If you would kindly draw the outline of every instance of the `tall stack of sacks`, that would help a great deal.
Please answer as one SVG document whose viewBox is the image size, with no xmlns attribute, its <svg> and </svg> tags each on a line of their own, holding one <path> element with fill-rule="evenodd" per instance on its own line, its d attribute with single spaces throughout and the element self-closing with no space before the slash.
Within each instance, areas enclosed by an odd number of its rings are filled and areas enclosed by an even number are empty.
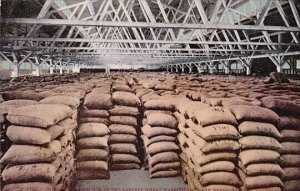
<svg viewBox="0 0 300 191">
<path fill-rule="evenodd" d="M 239 173 L 244 183 L 244 187 L 249 190 L 265 189 L 270 190 L 281 190 L 283 187 L 283 183 L 281 179 L 283 174 L 283 171 L 279 164 L 280 154 L 282 147 L 278 140 L 280 139 L 280 134 L 277 128 L 279 120 L 279 116 L 274 112 L 268 109 L 256 106 L 244 105 L 233 105 L 230 109 L 234 114 L 239 123 L 238 129 L 242 136 L 239 140 L 241 147 L 241 151 L 239 155 Z"/>
<path fill-rule="evenodd" d="M 145 118 L 143 122 L 144 125 L 142 129 L 142 138 L 144 143 L 145 151 L 147 155 L 147 159 L 149 166 L 150 178 L 156 178 L 177 176 L 180 175 L 179 148 L 177 144 L 176 138 L 178 133 L 178 123 L 176 119 L 173 115 L 175 108 L 173 104 L 168 101 L 160 99 L 161 100 L 151 100 L 147 101 L 144 105 L 145 109 Z"/>
<path fill-rule="evenodd" d="M 0 103 L 0 160 L 2 157 L 11 145 L 11 142 L 8 138 L 6 134 L 7 126 L 9 126 L 9 124 L 5 118 L 6 115 L 12 110 L 16 108 L 21 107 L 27 105 L 31 105 L 38 104 L 38 102 L 34 100 L 27 100 L 21 99 L 17 99 L 15 100 L 11 100 Z M 0 173 L 1 174 L 2 170 L 3 172 L 4 166 L 0 164 Z M 0 181 L 0 185 L 0 188 L 2 188 L 2 181 Z M 2 178 L 0 174 L 0 179 L 1 180 Z"/>
<path fill-rule="evenodd" d="M 195 137 L 195 134 L 191 128 L 187 125 L 187 121 L 191 119 L 194 115 L 194 112 L 198 111 L 200 109 L 208 107 L 208 105 L 203 104 L 203 103 L 191 101 L 187 99 L 184 99 L 180 100 L 176 100 L 176 110 L 177 110 L 174 114 L 177 119 L 178 123 L 178 128 L 180 132 L 178 133 L 177 137 L 181 151 L 179 157 L 180 155 L 180 162 L 182 170 L 181 174 L 185 182 L 187 182 L 188 186 L 190 190 L 198 190 L 202 189 L 202 186 L 199 186 L 199 182 L 195 174 L 194 169 L 195 164 L 193 160 L 194 160 L 193 156 L 190 154 L 192 153 L 190 150 L 189 145 L 193 145 L 193 142 L 191 142 L 191 137 Z"/>
<path fill-rule="evenodd" d="M 261 99 L 263 106 L 273 110 L 280 115 L 280 121 L 279 126 L 281 137 L 282 152 L 281 153 L 281 166 L 283 169 L 284 190 L 289 191 L 298 190 L 300 186 L 300 181 L 299 183 L 300 175 L 300 106 L 295 103 L 296 102 L 285 100 L 281 100 L 275 99 L 271 97 L 266 97 Z"/>
<path fill-rule="evenodd" d="M 69 165 L 69 168 L 67 169 L 70 174 L 70 178 L 68 180 L 70 185 L 72 182 L 72 178 L 75 172 L 75 151 L 76 133 L 78 114 L 79 108 L 81 103 L 80 98 L 80 96 L 76 97 L 65 95 L 51 95 L 39 101 L 39 103 L 44 104 L 60 104 L 68 106 L 72 109 L 72 116 L 69 121 L 69 128 L 65 129 L 64 133 L 60 136 L 60 140 L 62 149 L 65 153 L 66 152 L 68 157 L 65 162 Z"/>
<path fill-rule="evenodd" d="M 71 118 L 72 116 L 72 111 L 68 106 L 55 104 L 38 104 L 36 105 L 30 105 L 17 108 L 10 111 L 7 116 L 7 119 L 12 125 L 7 128 L 7 135 L 13 144 L 5 154 L 1 160 L 0 163 L 6 165 L 6 167 L 2 174 L 5 185 L 3 189 L 4 191 L 17 190 L 25 190 L 29 188 L 32 190 L 68 190 L 74 177 L 73 161 L 68 148 L 61 149 L 67 144 L 63 137 L 66 130 L 76 128 L 76 125 Z"/>
<path fill-rule="evenodd" d="M 76 144 L 77 150 L 76 160 L 77 177 L 79 180 L 102 179 L 109 179 L 110 175 L 108 165 L 109 156 L 109 152 L 108 141 L 110 132 L 108 128 L 109 122 L 109 115 L 108 111 L 113 105 L 111 96 L 110 91 L 110 85 L 106 85 L 101 87 L 96 88 L 90 93 L 86 97 L 79 118 L 80 124 L 77 133 L 77 140 Z"/>
<path fill-rule="evenodd" d="M 86 95 L 84 102 L 83 107 L 80 112 L 79 123 L 102 123 L 108 125 L 109 125 L 109 115 L 108 110 L 112 108 L 113 104 L 112 102 L 112 98 L 110 92 L 110 85 L 107 85 L 93 89 L 93 91 Z"/>
<path fill-rule="evenodd" d="M 126 84 L 122 83 L 114 83 L 112 87 L 112 96 L 114 107 L 109 110 L 110 116 L 111 125 L 109 127 L 111 134 L 109 141 L 110 147 L 111 158 L 110 162 L 111 162 L 110 166 L 112 170 L 121 170 L 136 169 L 140 169 L 141 165 L 139 153 L 138 148 L 140 129 L 138 128 L 140 124 L 139 121 L 139 108 L 141 104 L 140 100 L 135 94 L 134 90 Z"/>
<path fill-rule="evenodd" d="M 238 190 L 242 187 L 242 183 L 239 177 L 236 169 L 237 165 L 237 158 L 240 147 L 238 143 L 238 140 L 240 136 L 236 128 L 237 126 L 237 122 L 233 114 L 226 108 L 215 106 L 216 107 L 201 108 L 193 114 L 195 115 L 186 121 L 186 125 L 190 128 L 186 132 L 189 138 L 187 144 L 188 146 L 187 155 L 189 159 L 189 165 L 191 169 L 194 169 L 194 174 L 198 182 L 194 182 L 197 189 L 215 189 Z"/>
</svg>

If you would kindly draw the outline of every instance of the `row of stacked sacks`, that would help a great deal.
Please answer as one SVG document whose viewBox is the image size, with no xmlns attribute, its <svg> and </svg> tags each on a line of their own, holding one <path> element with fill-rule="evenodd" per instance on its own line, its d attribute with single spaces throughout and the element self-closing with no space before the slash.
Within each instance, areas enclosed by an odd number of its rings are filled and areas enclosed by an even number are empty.
<svg viewBox="0 0 300 191">
<path fill-rule="evenodd" d="M 141 162 L 140 157 L 141 157 L 139 136 L 140 132 L 140 111 L 139 111 L 141 103 L 140 99 L 135 95 L 135 90 L 131 87 L 125 82 L 127 81 L 115 80 L 112 85 L 112 94 L 113 108 L 109 109 L 110 119 L 110 124 L 109 128 L 111 133 L 109 141 L 110 153 L 111 153 L 110 166 L 111 170 L 118 170 L 141 169 Z"/>
<path fill-rule="evenodd" d="M 5 101 L 0 104 L 0 113 L 1 117 L 0 117 L 2 122 L 1 127 L 1 154 L 0 159 L 1 159 L 3 155 L 4 155 L 11 145 L 12 144 L 6 134 L 7 128 L 9 126 L 9 122 L 6 119 L 7 114 L 13 109 L 24 106 L 38 104 L 38 102 L 33 100 L 32 100 L 16 99 L 18 100 L 13 100 Z M 3 186 L 2 173 L 0 176 L 0 187 L 3 188 L 4 184 Z M 0 165 L 0 170 L 1 174 L 4 169 L 5 165 L 1 164 Z"/>
<path fill-rule="evenodd" d="M 183 170 L 182 174 L 185 181 L 187 181 L 190 189 L 193 190 L 239 190 L 243 185 L 237 171 L 238 161 L 239 144 L 238 142 L 240 135 L 237 129 L 237 122 L 233 114 L 227 109 L 220 107 L 210 107 L 207 105 L 195 102 L 185 102 L 177 104 L 177 109 L 176 116 L 179 122 L 180 133 L 178 138 L 182 152 L 180 156 Z M 191 104 L 197 106 L 189 108 L 186 104 Z"/>
<path fill-rule="evenodd" d="M 145 165 L 149 170 L 150 174 L 150 178 L 172 177 L 180 175 L 179 148 L 177 143 L 177 139 L 178 129 L 177 130 L 178 123 L 176 119 L 173 114 L 175 107 L 173 104 L 166 100 L 160 99 L 153 99 L 145 102 L 144 105 L 144 117 L 142 131 L 142 137 L 144 145 L 145 153 Z"/>
<path fill-rule="evenodd" d="M 280 164 L 283 169 L 283 176 L 284 190 L 289 191 L 298 190 L 300 185 L 299 178 L 300 180 L 300 106 L 293 101 L 284 99 L 279 99 L 278 97 L 270 96 L 261 99 L 263 106 L 272 110 L 277 113 L 280 117 L 279 130 L 280 130 L 282 150 L 281 151 L 281 159 Z"/>
<path fill-rule="evenodd" d="M 110 91 L 111 84 L 109 83 L 102 83 L 100 84 L 88 94 L 86 96 L 82 107 L 79 113 L 79 125 L 78 129 L 76 133 L 77 137 L 76 148 L 76 163 L 77 179 L 81 180 L 100 179 L 109 179 L 110 177 L 109 167 L 108 163 L 109 159 L 109 147 L 108 143 L 109 139 L 110 131 L 108 128 L 109 122 L 109 109 L 111 109 L 113 105 L 111 96 Z"/>
<path fill-rule="evenodd" d="M 5 185 L 3 191 L 18 190 L 68 190 L 72 185 L 72 180 L 74 180 L 75 171 L 75 167 L 73 155 L 75 148 L 73 143 L 73 134 L 70 133 L 76 128 L 76 123 L 72 116 L 74 114 L 71 108 L 67 106 L 59 104 L 34 104 L 11 109 L 6 116 L 11 125 L 7 128 L 7 135 L 13 144 L 1 159 L 0 163 L 6 166 L 2 174 L 3 180 Z"/>
<path fill-rule="evenodd" d="M 259 190 L 263 189 L 272 190 L 282 190 L 283 186 L 282 177 L 283 179 L 283 171 L 279 163 L 280 157 L 280 152 L 282 147 L 279 141 L 280 139 L 280 135 L 278 128 L 279 116 L 274 112 L 268 109 L 251 105 L 232 105 L 228 106 L 239 122 L 238 129 L 241 135 L 239 141 L 241 149 L 239 155 L 239 173 L 245 189 L 250 190 Z"/>
</svg>

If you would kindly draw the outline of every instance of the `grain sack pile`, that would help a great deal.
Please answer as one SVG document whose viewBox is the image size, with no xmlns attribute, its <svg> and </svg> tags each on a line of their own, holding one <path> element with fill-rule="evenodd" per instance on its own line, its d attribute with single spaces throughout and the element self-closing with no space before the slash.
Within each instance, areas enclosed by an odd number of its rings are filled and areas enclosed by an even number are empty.
<svg viewBox="0 0 300 191">
<path fill-rule="evenodd" d="M 0 163 L 6 166 L 2 174 L 5 185 L 2 191 L 19 190 L 25 190 L 29 188 L 32 190 L 58 190 L 69 189 L 74 179 L 75 170 L 74 165 L 74 160 L 72 156 L 74 152 L 74 145 L 70 144 L 73 138 L 72 134 L 68 133 L 76 128 L 76 123 L 71 119 L 72 115 L 72 111 L 68 106 L 55 104 L 37 104 L 33 105 L 23 106 L 12 110 L 7 114 L 7 119 L 11 124 L 7 130 L 7 135 L 13 144 L 1 159 Z"/>
<path fill-rule="evenodd" d="M 188 160 L 188 165 L 190 169 L 193 169 L 194 177 L 198 180 L 193 180 L 196 190 L 207 189 L 217 189 L 237 190 L 243 185 L 236 170 L 237 164 L 237 157 L 239 149 L 238 138 L 239 140 L 239 134 L 236 128 L 237 122 L 233 114 L 229 110 L 222 107 L 217 106 L 215 107 L 199 107 L 199 109 L 193 113 L 188 115 L 190 117 L 186 121 L 186 125 L 189 129 L 184 129 L 185 134 L 190 138 L 186 141 L 187 147 L 186 152 Z"/>
<path fill-rule="evenodd" d="M 108 128 L 109 122 L 109 114 L 108 110 L 113 106 L 110 91 L 110 83 L 106 84 L 101 84 L 104 86 L 95 88 L 92 92 L 87 95 L 84 101 L 83 107 L 80 112 L 79 117 L 80 124 L 76 134 L 77 138 L 76 147 L 77 156 L 76 154 L 76 163 L 77 177 L 79 180 L 102 179 L 109 179 L 110 177 L 108 161 L 109 159 L 109 149 L 108 144 L 109 136 L 110 132 Z"/>
<path fill-rule="evenodd" d="M 140 156 L 138 150 L 139 127 L 140 125 L 139 119 L 140 115 L 139 108 L 141 104 L 140 100 L 135 94 L 135 90 L 134 90 L 124 82 L 116 80 L 112 86 L 112 99 L 115 106 L 109 110 L 111 123 L 109 127 L 111 134 L 109 141 L 110 150 L 111 156 L 110 162 L 110 166 L 112 170 L 119 170 L 140 169 L 141 167 Z"/>
<path fill-rule="evenodd" d="M 231 110 L 234 114 L 239 123 L 238 127 L 239 131 L 242 136 L 239 140 L 241 148 L 239 155 L 239 174 L 244 184 L 244 188 L 248 190 L 257 190 L 261 189 L 276 190 L 282 190 L 283 186 L 282 177 L 283 171 L 280 165 L 279 166 L 280 153 L 282 146 L 279 141 L 280 137 L 280 134 L 277 128 L 278 127 L 279 117 L 276 113 L 268 109 L 256 106 L 246 105 L 235 105 L 230 107 Z"/>
<path fill-rule="evenodd" d="M 281 136 L 281 143 L 282 147 L 281 154 L 281 162 L 280 162 L 283 172 L 284 190 L 291 191 L 298 190 L 300 186 L 300 181 L 299 183 L 300 175 L 300 106 L 295 103 L 294 101 L 284 100 L 272 97 L 266 97 L 261 99 L 262 103 L 265 107 L 269 108 L 276 112 L 280 117 L 279 128 Z"/>
<path fill-rule="evenodd" d="M 173 115 L 175 108 L 173 104 L 168 101 L 162 99 L 148 100 L 144 105 L 145 111 L 145 118 L 143 121 L 142 134 L 143 132 L 142 138 L 144 143 L 146 158 L 148 163 L 150 174 L 150 178 L 172 177 L 180 175 L 179 149 L 176 139 L 178 133 L 178 129 L 177 127 L 178 123 L 176 119 Z"/>
<path fill-rule="evenodd" d="M 181 152 L 180 153 L 180 165 L 182 170 L 181 172 L 183 180 L 188 184 L 188 188 L 191 190 L 196 190 L 202 186 L 199 186 L 199 181 L 196 176 L 193 168 L 195 167 L 193 160 L 195 160 L 191 155 L 190 149 L 188 143 L 193 146 L 193 142 L 191 141 L 191 137 L 195 136 L 195 134 L 192 130 L 187 124 L 187 120 L 189 120 L 194 116 L 194 112 L 198 111 L 199 109 L 208 107 L 208 105 L 203 104 L 199 102 L 192 101 L 186 98 L 185 99 L 175 100 L 176 110 L 177 111 L 173 114 L 177 119 L 179 132 L 177 136 Z"/>
</svg>

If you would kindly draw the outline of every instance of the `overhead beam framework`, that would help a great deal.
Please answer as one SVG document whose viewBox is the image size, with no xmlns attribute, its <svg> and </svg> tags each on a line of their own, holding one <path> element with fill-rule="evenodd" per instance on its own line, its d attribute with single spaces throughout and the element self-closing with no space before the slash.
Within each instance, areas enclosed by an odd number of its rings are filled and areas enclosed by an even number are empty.
<svg viewBox="0 0 300 191">
<path fill-rule="evenodd" d="M 216 0 L 212 3 L 201 0 L 181 0 L 176 4 L 171 0 L 167 1 L 155 0 L 81 0 L 67 1 L 61 0 L 60 4 L 55 0 L 46 0 L 37 18 L 0 18 L 0 26 L 6 26 L 11 25 L 32 27 L 25 36 L 6 36 L 0 37 L 0 49 L 2 58 L 16 60 L 15 50 L 21 56 L 20 61 L 24 62 L 32 57 L 40 57 L 50 59 L 51 63 L 59 63 L 64 56 L 69 58 L 68 64 L 72 65 L 76 62 L 85 61 L 95 63 L 96 61 L 85 59 L 90 58 L 128 57 L 132 59 L 137 57 L 154 58 L 152 62 L 158 62 L 166 64 L 168 59 L 174 64 L 184 62 L 186 58 L 206 62 L 211 67 L 210 60 L 219 61 L 223 64 L 231 60 L 239 60 L 251 68 L 252 59 L 270 57 L 280 61 L 286 56 L 295 55 L 300 52 L 300 26 L 298 4 L 293 0 L 269 0 L 263 1 L 259 4 L 253 0 Z M 39 32 L 43 26 L 54 26 L 59 29 L 48 38 L 39 38 Z M 269 15 L 276 16 L 276 25 L 269 21 Z M 276 54 L 281 56 L 277 59 Z"/>
</svg>

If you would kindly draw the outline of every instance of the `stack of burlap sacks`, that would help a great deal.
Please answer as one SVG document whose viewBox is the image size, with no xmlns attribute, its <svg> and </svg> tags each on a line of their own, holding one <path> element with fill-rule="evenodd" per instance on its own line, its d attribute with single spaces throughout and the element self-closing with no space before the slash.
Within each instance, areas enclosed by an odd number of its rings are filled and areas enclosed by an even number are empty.
<svg viewBox="0 0 300 191">
<path fill-rule="evenodd" d="M 8 112 L 7 119 L 11 124 L 7 130 L 7 135 L 13 143 L 1 160 L 0 163 L 6 165 L 6 167 L 2 174 L 5 185 L 3 191 L 29 190 L 69 190 L 74 179 L 75 169 L 73 154 L 75 148 L 72 144 L 73 135 L 69 133 L 76 128 L 76 123 L 72 117 L 73 113 L 70 107 L 64 105 L 54 104 L 37 104 L 15 108 Z"/>
<path fill-rule="evenodd" d="M 143 133 L 142 138 L 144 143 L 146 159 L 145 161 L 148 166 L 150 173 L 150 178 L 172 177 L 180 175 L 180 171 L 179 154 L 178 156 L 179 149 L 176 138 L 178 133 L 177 127 L 178 123 L 176 119 L 173 114 L 175 107 L 173 104 L 168 101 L 160 99 L 146 101 L 144 105 L 145 109 L 143 124 L 142 133 Z"/>
<path fill-rule="evenodd" d="M 11 142 L 8 138 L 6 134 L 7 126 L 8 128 L 9 124 L 6 119 L 5 117 L 11 110 L 15 108 L 20 107 L 27 105 L 38 104 L 38 102 L 33 100 L 30 100 L 19 99 L 15 100 L 11 100 L 0 103 L 0 147 L 0 160 L 2 157 L 9 148 L 11 146 Z M 3 187 L 2 174 L 1 174 L 4 169 L 5 166 L 1 164 L 0 165 L 0 188 L 2 188 Z"/>
<path fill-rule="evenodd" d="M 279 164 L 280 154 L 282 147 L 279 142 L 280 134 L 277 128 L 279 120 L 279 116 L 274 112 L 268 109 L 248 104 L 250 105 L 234 105 L 228 106 L 239 122 L 238 128 L 242 137 L 239 140 L 241 150 L 239 154 L 239 173 L 244 185 L 243 189 L 252 190 L 270 190 L 274 191 L 283 189 L 283 183 L 281 179 L 283 174 L 283 170 Z"/>
<path fill-rule="evenodd" d="M 108 144 L 109 136 L 110 132 L 108 128 L 109 122 L 109 115 L 108 110 L 113 107 L 112 98 L 110 92 L 110 84 L 108 83 L 96 88 L 87 95 L 84 101 L 83 107 L 80 112 L 79 117 L 80 124 L 77 133 L 77 139 L 76 146 L 77 150 L 76 161 L 77 178 L 80 180 L 101 179 L 109 179 L 110 177 L 108 161 L 109 161 L 109 148 Z"/>
<path fill-rule="evenodd" d="M 109 110 L 111 123 L 109 127 L 111 134 L 109 141 L 111 157 L 110 164 L 110 168 L 113 170 L 119 170 L 140 169 L 141 165 L 140 158 L 138 150 L 139 126 L 139 108 L 141 104 L 139 98 L 135 95 L 135 91 L 124 82 L 116 80 L 112 86 L 112 98 L 114 107 Z"/>
<path fill-rule="evenodd" d="M 237 122 L 233 114 L 229 110 L 222 107 L 209 107 L 203 104 L 198 104 L 198 109 L 189 109 L 185 107 L 178 107 L 178 112 L 176 115 L 180 122 L 179 128 L 181 132 L 178 137 L 181 147 L 183 153 L 181 155 L 183 170 L 183 174 L 186 180 L 189 184 L 191 190 L 218 190 L 222 189 L 229 190 L 239 190 L 242 185 L 241 181 L 236 170 L 237 166 L 237 159 L 239 148 L 238 140 L 240 136 L 236 128 L 237 126 Z"/>
<path fill-rule="evenodd" d="M 281 154 L 281 160 L 280 164 L 283 169 L 283 176 L 284 190 L 288 191 L 292 191 L 299 190 L 300 186 L 300 180 L 299 182 L 300 176 L 300 106 L 293 101 L 284 100 L 272 97 L 266 97 L 261 99 L 263 106 L 267 108 L 271 109 L 277 113 L 280 117 L 279 128 L 281 136 L 281 143 L 282 147 Z"/>
</svg>

